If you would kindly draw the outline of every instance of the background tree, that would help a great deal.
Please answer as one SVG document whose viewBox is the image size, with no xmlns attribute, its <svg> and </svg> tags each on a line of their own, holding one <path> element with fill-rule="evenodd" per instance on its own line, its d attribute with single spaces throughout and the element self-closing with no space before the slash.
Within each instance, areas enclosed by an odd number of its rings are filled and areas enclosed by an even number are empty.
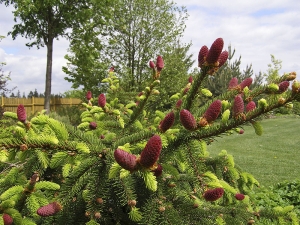
<svg viewBox="0 0 300 225">
<path fill-rule="evenodd" d="M 159 90 L 160 94 L 152 97 L 149 102 L 149 110 L 160 110 L 164 111 L 167 109 L 169 109 L 174 102 L 170 101 L 170 97 L 178 92 L 178 90 L 182 89 L 186 84 L 190 75 L 190 71 L 195 61 L 193 59 L 193 55 L 188 53 L 190 48 L 191 44 L 183 44 L 178 40 L 166 47 L 163 53 L 164 59 L 164 63 L 165 65 L 163 75 L 160 79 L 160 85 Z"/>
<path fill-rule="evenodd" d="M 271 54 L 271 62 L 272 63 L 268 64 L 268 68 L 266 72 L 265 74 L 264 72 L 264 76 L 267 83 L 271 83 L 279 77 L 281 77 L 280 76 L 279 72 L 282 67 L 282 61 L 278 59 L 276 59 L 274 55 Z"/>
<path fill-rule="evenodd" d="M 65 98 L 82 98 L 84 95 L 85 97 L 85 94 L 87 93 L 82 90 L 70 90 L 66 91 L 61 95 Z"/>
<path fill-rule="evenodd" d="M 89 1 L 71 0 L 64 0 L 58 1 L 54 0 L 46 1 L 33 1 L 11 0 L 0 0 L 0 3 L 5 3 L 6 6 L 12 5 L 15 10 L 13 11 L 15 23 L 19 20 L 19 23 L 15 24 L 12 31 L 8 33 L 15 39 L 19 35 L 23 36 L 33 41 L 26 44 L 29 48 L 35 46 L 38 48 L 46 46 L 47 50 L 47 59 L 45 83 L 45 100 L 44 107 L 48 112 L 50 109 L 51 84 L 52 74 L 53 48 L 53 40 L 62 37 L 68 37 L 70 28 L 79 25 L 81 20 L 85 21 L 85 15 L 84 11 L 89 8 L 90 3 Z"/>
<path fill-rule="evenodd" d="M 7 88 L 8 82 L 10 79 L 11 81 L 10 76 L 10 72 L 7 74 L 6 75 L 4 69 L 3 71 L 3 66 L 7 64 L 3 62 L 0 62 L 0 91 L 1 91 L 3 96 L 8 93 L 10 93 L 14 88 L 15 90 L 15 87 L 11 89 L 9 89 Z"/>
<path fill-rule="evenodd" d="M 36 88 L 33 93 L 33 97 L 39 97 L 39 94 Z"/>
<path fill-rule="evenodd" d="M 5 96 L 5 94 L 10 92 L 16 88 L 16 87 L 11 88 L 13 89 L 8 89 L 7 87 L 9 79 L 10 80 L 11 80 L 10 75 L 12 73 L 8 72 L 7 75 L 3 69 L 3 67 L 7 64 L 4 62 L 0 62 L 0 91 L 2 92 L 2 96 Z M 6 37 L 1 35 L 0 35 L 0 42 Z"/>
<path fill-rule="evenodd" d="M 73 28 L 70 40 L 69 54 L 65 55 L 65 59 L 67 59 L 67 65 L 63 67 L 63 71 L 67 74 L 66 80 L 72 83 L 72 88 L 78 89 L 80 86 L 84 92 L 89 90 L 96 95 L 105 90 L 100 81 L 105 78 L 107 71 L 109 68 L 109 63 L 105 61 L 105 58 L 102 54 L 102 40 L 101 36 L 103 33 L 104 25 L 110 17 L 111 13 L 111 5 L 110 5 L 104 1 L 95 1 L 93 5 L 89 9 L 85 11 L 86 17 L 85 21 Z"/>
<path fill-rule="evenodd" d="M 18 90 L 16 96 L 17 98 L 21 98 L 21 95 L 20 90 Z"/>
<path fill-rule="evenodd" d="M 176 3 L 166 0 L 121 0 L 116 2 L 113 12 L 113 17 L 106 29 L 108 35 L 104 36 L 105 40 L 103 52 L 112 63 L 121 79 L 121 86 L 126 91 L 139 91 L 142 87 L 144 82 L 150 79 L 149 73 L 147 73 L 148 61 L 156 58 L 157 54 L 163 54 L 171 44 L 175 43 L 182 34 L 185 28 L 185 22 L 187 18 L 187 12 L 185 8 L 177 6 Z"/>
<path fill-rule="evenodd" d="M 77 88 L 82 85 L 84 90 L 92 89 L 96 96 L 101 88 L 105 90 L 105 86 L 101 86 L 100 82 L 108 69 L 113 66 L 121 80 L 123 90 L 127 92 L 132 90 L 136 92 L 142 88 L 142 84 L 147 81 L 150 77 L 147 72 L 148 62 L 151 59 L 156 58 L 157 54 L 162 54 L 168 47 L 172 43 L 180 37 L 184 30 L 187 17 L 186 9 L 183 7 L 179 7 L 173 2 L 165 0 L 161 1 L 155 0 L 148 1 L 142 0 L 119 0 L 114 2 L 113 9 L 106 9 L 113 15 L 106 25 L 103 18 L 99 16 L 99 13 L 91 13 L 89 21 L 82 26 L 78 26 L 74 29 L 69 54 L 65 57 L 69 62 L 63 69 L 69 77 L 64 78 L 73 83 L 72 87 Z M 91 9 L 91 12 L 97 12 L 97 4 L 103 4 L 99 2 L 94 5 L 95 9 Z"/>
<path fill-rule="evenodd" d="M 33 91 L 30 91 L 27 96 L 27 98 L 32 98 L 34 95 Z"/>
<path fill-rule="evenodd" d="M 6 97 L 8 93 L 12 92 L 10 93 L 14 94 L 13 93 L 12 91 L 17 87 L 13 87 L 12 89 L 7 88 L 8 82 L 9 81 L 11 80 L 10 76 L 10 72 L 6 73 L 3 69 L 3 67 L 7 64 L 4 62 L 0 62 L 0 90 L 1 96 Z M 1 119 L 3 114 L 4 108 L 1 107 L 1 104 L 0 107 L 0 119 Z M 0 36 L 0 43 L 2 39 L 6 37 L 3 36 Z"/>
</svg>

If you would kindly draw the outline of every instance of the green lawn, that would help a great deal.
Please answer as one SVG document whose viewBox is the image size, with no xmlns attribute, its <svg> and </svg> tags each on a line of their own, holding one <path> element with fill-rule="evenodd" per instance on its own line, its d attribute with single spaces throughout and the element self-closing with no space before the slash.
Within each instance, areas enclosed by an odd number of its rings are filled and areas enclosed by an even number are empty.
<svg viewBox="0 0 300 225">
<path fill-rule="evenodd" d="M 261 121 L 264 131 L 262 136 L 257 136 L 254 131 L 253 127 L 250 125 L 244 126 L 245 134 L 240 134 L 234 133 L 233 135 L 220 137 L 215 140 L 212 144 L 208 146 L 208 150 L 211 156 L 217 155 L 221 150 L 225 149 L 228 153 L 234 155 L 235 163 L 238 165 L 245 171 L 252 173 L 260 183 L 262 185 L 267 187 L 285 180 L 291 181 L 296 179 L 300 179 L 300 117 L 278 117 L 274 119 L 268 119 Z"/>
</svg>

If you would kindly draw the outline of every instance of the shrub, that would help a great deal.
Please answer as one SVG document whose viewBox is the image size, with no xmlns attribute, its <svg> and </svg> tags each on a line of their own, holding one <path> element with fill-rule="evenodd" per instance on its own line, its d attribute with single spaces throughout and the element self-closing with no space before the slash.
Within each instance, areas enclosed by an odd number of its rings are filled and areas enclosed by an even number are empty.
<svg viewBox="0 0 300 225">
<path fill-rule="evenodd" d="M 100 95 L 98 101 L 89 97 L 83 105 L 86 109 L 80 114 L 81 122 L 76 128 L 42 113 L 24 121 L 24 115 L 7 112 L 3 115 L 14 119 L 17 123 L 8 129 L 13 129 L 15 133 L 8 133 L 7 137 L 0 140 L 0 145 L 7 157 L 2 159 L 4 164 L 0 177 L 0 211 L 7 219 L 9 215 L 15 224 L 144 224 L 150 225 L 167 224 L 252 224 L 259 219 L 295 224 L 298 220 L 291 208 L 279 208 L 273 207 L 255 208 L 255 187 L 260 185 L 253 176 L 236 166 L 232 155 L 223 150 L 215 157 L 210 157 L 207 148 L 215 136 L 226 135 L 234 128 L 247 123 L 251 124 L 258 135 L 262 135 L 262 128 L 257 118 L 294 100 L 300 100 L 299 85 L 294 81 L 293 90 L 280 91 L 274 87 L 278 82 L 295 80 L 296 73 L 285 74 L 274 83 L 273 87 L 263 86 L 252 89 L 250 80 L 231 86 L 229 90 L 216 97 L 212 97 L 206 104 L 200 107 L 194 103 L 207 92 L 201 85 L 206 78 L 213 75 L 225 61 L 226 52 L 222 52 L 223 40 L 219 37 L 210 48 L 202 47 L 198 59 L 201 70 L 193 79 L 188 79 L 185 87 L 171 98 L 172 108 L 165 112 L 148 110 L 148 100 L 154 95 L 159 94 L 160 78 L 163 74 L 163 61 L 161 57 L 151 66 L 153 81 L 132 100 L 126 99 L 119 101 L 118 77 L 111 70 L 104 80 L 110 87 L 108 93 Z M 257 98 L 256 107 L 251 106 L 249 111 L 245 112 L 245 104 Z"/>
<path fill-rule="evenodd" d="M 263 188 L 250 195 L 252 198 L 257 209 L 257 212 L 259 212 L 259 216 L 266 217 L 271 217 L 276 216 L 278 217 L 278 221 L 268 219 L 264 218 L 263 220 L 263 224 L 284 224 L 283 220 L 284 222 L 289 216 L 289 220 L 293 222 L 292 224 L 298 224 L 298 220 L 297 215 L 299 218 L 300 212 L 300 198 L 299 191 L 300 183 L 299 179 L 294 181 L 285 181 L 277 184 L 268 188 Z"/>
</svg>

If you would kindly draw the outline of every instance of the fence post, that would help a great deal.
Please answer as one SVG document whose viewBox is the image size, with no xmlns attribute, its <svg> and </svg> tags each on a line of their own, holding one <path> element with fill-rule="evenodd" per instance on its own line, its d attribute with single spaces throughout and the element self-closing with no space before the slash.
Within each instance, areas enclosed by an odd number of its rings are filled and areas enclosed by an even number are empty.
<svg viewBox="0 0 300 225">
<path fill-rule="evenodd" d="M 54 111 L 56 111 L 56 97 L 52 98 L 55 100 L 53 102 L 54 106 Z"/>
<path fill-rule="evenodd" d="M 34 96 L 31 97 L 32 107 L 32 112 L 34 115 L 35 110 L 34 105 Z"/>
</svg>

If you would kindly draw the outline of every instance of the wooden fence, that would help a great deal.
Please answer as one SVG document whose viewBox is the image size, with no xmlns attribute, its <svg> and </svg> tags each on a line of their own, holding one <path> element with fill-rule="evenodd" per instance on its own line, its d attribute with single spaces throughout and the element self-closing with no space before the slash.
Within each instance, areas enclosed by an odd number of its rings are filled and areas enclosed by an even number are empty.
<svg viewBox="0 0 300 225">
<path fill-rule="evenodd" d="M 27 115 L 30 115 L 43 110 L 44 108 L 44 98 L 30 97 L 32 98 L 11 98 L 1 97 L 1 107 L 4 108 L 4 111 L 17 112 L 17 108 L 19 104 L 23 104 L 26 110 Z M 58 107 L 67 106 L 77 105 L 81 104 L 82 101 L 80 99 L 72 98 L 51 98 L 50 105 L 50 109 L 51 111 L 55 111 Z"/>
</svg>

